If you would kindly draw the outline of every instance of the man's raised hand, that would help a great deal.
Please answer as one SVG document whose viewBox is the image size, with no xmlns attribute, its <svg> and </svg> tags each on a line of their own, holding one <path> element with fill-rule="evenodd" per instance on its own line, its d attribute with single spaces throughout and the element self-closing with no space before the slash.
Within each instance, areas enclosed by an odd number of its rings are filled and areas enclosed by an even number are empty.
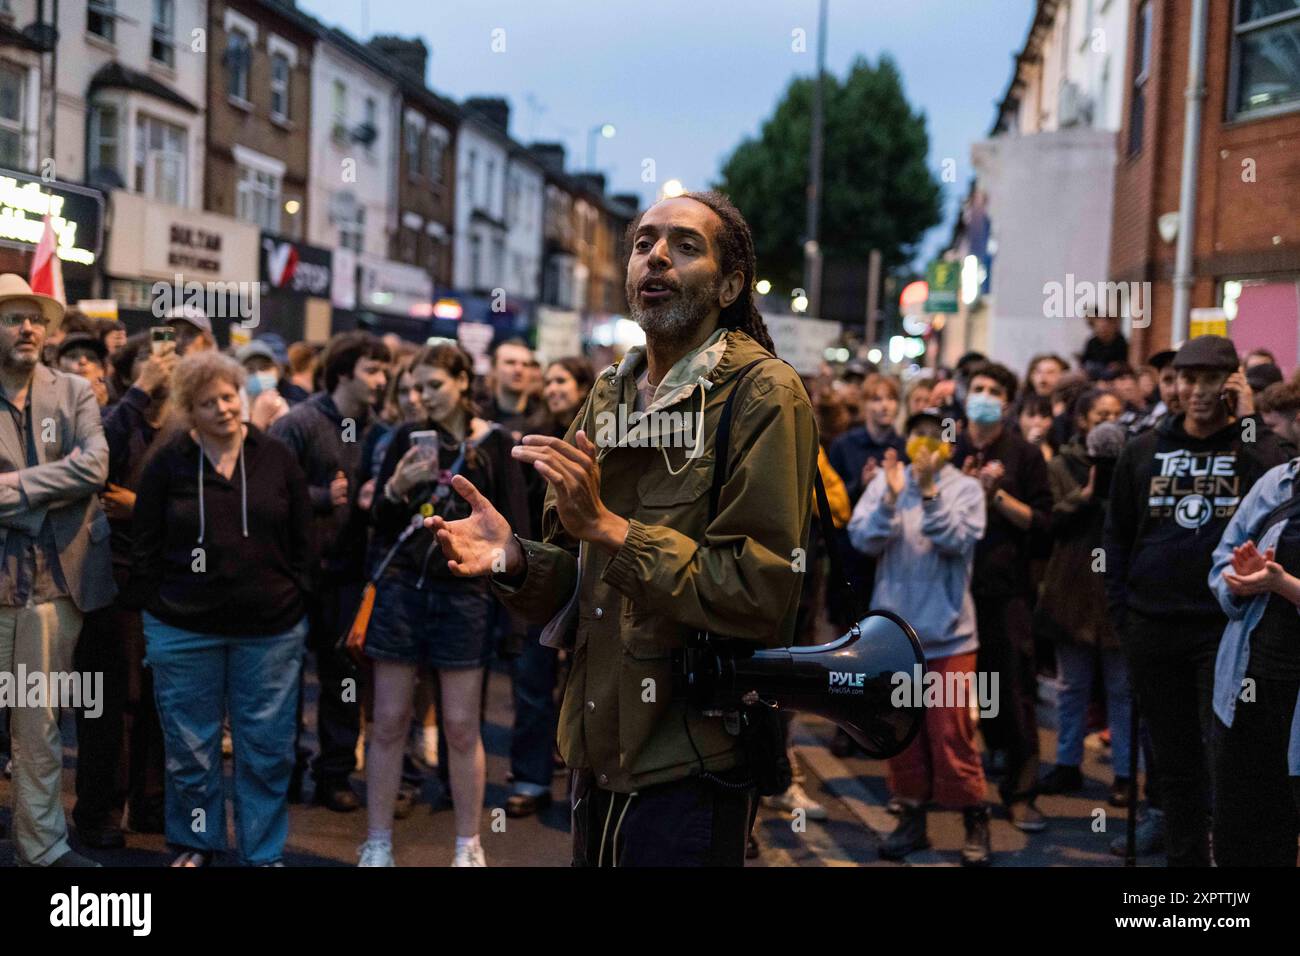
<svg viewBox="0 0 1300 956">
<path fill-rule="evenodd" d="M 425 519 L 425 526 L 434 531 L 452 574 L 471 577 L 494 573 L 517 574 L 524 569 L 524 555 L 507 521 L 467 478 L 455 474 L 451 483 L 453 490 L 469 503 L 472 512 L 467 518 L 449 522 L 437 515 Z"/>
</svg>

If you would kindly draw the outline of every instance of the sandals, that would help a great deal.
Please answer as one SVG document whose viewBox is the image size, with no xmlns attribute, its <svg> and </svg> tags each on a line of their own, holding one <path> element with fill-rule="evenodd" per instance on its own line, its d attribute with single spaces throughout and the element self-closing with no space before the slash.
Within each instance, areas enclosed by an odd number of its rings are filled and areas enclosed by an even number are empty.
<svg viewBox="0 0 1300 956">
<path fill-rule="evenodd" d="M 211 864 L 212 852 L 192 850 L 184 850 L 171 862 L 170 867 L 188 868 L 193 867 L 205 867 Z"/>
</svg>

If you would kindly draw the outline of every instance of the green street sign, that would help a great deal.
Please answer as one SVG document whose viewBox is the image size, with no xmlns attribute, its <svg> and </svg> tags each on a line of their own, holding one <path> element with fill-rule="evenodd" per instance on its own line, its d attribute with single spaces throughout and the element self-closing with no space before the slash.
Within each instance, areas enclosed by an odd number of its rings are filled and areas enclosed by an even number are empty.
<svg viewBox="0 0 1300 956">
<path fill-rule="evenodd" d="M 930 264 L 927 270 L 927 280 L 929 292 L 925 307 L 926 313 L 956 313 L 958 309 L 958 293 L 960 278 L 959 264 L 954 262 L 936 261 Z"/>
</svg>

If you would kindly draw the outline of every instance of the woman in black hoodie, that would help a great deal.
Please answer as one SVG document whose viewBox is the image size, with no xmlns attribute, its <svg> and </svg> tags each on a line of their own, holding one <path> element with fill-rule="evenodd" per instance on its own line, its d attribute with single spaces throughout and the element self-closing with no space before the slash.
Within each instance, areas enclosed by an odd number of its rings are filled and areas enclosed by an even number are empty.
<svg viewBox="0 0 1300 956">
<path fill-rule="evenodd" d="M 167 758 L 165 811 L 167 842 L 180 852 L 172 866 L 205 866 L 226 841 L 221 751 L 222 717 L 229 711 L 234 748 L 234 809 L 240 861 L 248 865 L 279 866 L 288 828 L 287 791 L 294 761 L 293 747 L 299 676 L 306 630 L 304 588 L 310 558 L 310 508 L 305 478 L 288 447 L 241 421 L 242 367 L 228 357 L 207 350 L 183 358 L 175 372 L 170 395 L 188 427 L 156 446 L 139 482 L 135 504 L 129 601 L 142 609 L 148 661 L 152 669 Z"/>
</svg>

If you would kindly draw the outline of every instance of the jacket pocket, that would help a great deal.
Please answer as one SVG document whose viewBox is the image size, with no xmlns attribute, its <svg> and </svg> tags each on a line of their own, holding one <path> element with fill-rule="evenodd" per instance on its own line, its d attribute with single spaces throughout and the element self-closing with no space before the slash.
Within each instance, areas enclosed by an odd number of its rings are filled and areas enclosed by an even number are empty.
<svg viewBox="0 0 1300 956">
<path fill-rule="evenodd" d="M 709 491 L 713 476 L 713 458 L 704 457 L 689 461 L 683 473 L 673 475 L 659 469 L 647 472 L 638 482 L 637 490 L 640 505 L 651 508 L 668 508 L 693 503 Z"/>
</svg>

